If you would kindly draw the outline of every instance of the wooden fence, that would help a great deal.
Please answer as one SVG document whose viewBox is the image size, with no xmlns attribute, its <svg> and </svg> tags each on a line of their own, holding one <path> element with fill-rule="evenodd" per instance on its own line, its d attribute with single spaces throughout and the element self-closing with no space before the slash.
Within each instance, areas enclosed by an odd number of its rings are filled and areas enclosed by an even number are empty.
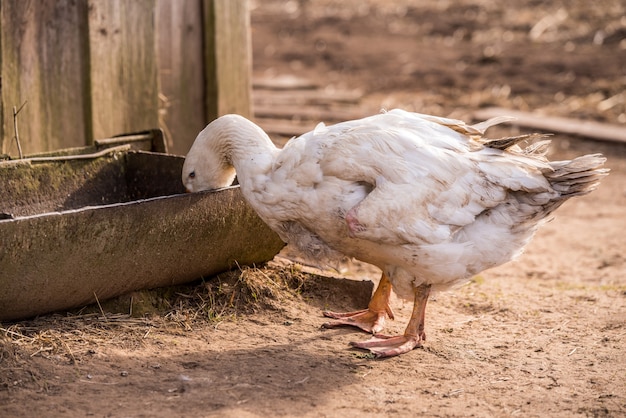
<svg viewBox="0 0 626 418">
<path fill-rule="evenodd" d="M 0 153 L 16 156 L 13 109 L 27 102 L 17 117 L 21 147 L 25 154 L 90 144 L 94 139 L 159 127 L 164 128 L 171 153 L 185 154 L 196 135 L 209 121 L 224 113 L 237 113 L 250 116 L 251 65 L 249 12 L 247 0 L 0 0 L 0 93 L 1 98 Z"/>
</svg>

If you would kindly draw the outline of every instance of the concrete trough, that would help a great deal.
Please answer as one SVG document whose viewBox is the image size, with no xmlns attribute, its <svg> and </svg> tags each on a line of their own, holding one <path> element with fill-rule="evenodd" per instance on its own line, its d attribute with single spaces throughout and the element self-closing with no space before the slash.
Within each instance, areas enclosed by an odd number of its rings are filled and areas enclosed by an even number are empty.
<svg viewBox="0 0 626 418">
<path fill-rule="evenodd" d="M 184 193 L 180 178 L 184 157 L 130 149 L 117 143 L 113 147 L 75 158 L 76 154 L 38 157 L 33 159 L 0 161 L 0 290 L 0 321 L 10 321 L 81 306 L 136 290 L 179 284 L 206 277 L 231 268 L 270 260 L 285 244 L 266 226 L 243 199 L 238 185 L 213 192 Z"/>
</svg>

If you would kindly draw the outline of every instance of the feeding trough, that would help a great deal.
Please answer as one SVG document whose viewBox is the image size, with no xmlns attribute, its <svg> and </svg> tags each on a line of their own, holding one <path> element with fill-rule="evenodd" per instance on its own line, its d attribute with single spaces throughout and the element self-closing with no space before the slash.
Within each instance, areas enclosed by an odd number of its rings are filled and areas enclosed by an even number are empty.
<svg viewBox="0 0 626 418">
<path fill-rule="evenodd" d="M 211 192 L 184 193 L 180 178 L 184 158 L 166 154 L 161 134 L 159 130 L 98 141 L 94 146 L 38 155 L 21 160 L 0 160 L 0 321 L 13 320 L 80 306 L 120 295 L 130 291 L 184 283 L 241 265 L 263 262 L 272 258 L 285 244 L 266 226 L 243 199 L 238 186 Z"/>
</svg>

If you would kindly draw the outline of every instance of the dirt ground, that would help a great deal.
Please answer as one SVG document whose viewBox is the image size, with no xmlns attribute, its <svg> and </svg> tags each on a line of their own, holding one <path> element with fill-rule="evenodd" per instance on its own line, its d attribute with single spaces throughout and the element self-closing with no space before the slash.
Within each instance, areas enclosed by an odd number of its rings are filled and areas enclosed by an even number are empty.
<svg viewBox="0 0 626 418">
<path fill-rule="evenodd" d="M 148 298 L 146 315 L 116 313 L 113 305 L 15 323 L 0 324 L 0 416 L 100 416 L 104 417 L 203 416 L 251 417 L 280 416 L 328 417 L 431 416 L 626 417 L 626 173 L 626 144 L 603 142 L 555 134 L 551 158 L 565 158 L 598 151 L 606 154 L 611 173 L 594 194 L 567 202 L 516 262 L 484 272 L 462 287 L 436 295 L 428 304 L 425 347 L 395 358 L 376 360 L 347 344 L 368 336 L 350 328 L 322 330 L 321 309 L 347 310 L 366 306 L 370 284 L 304 274 L 297 267 L 274 264 L 258 270 L 246 270 L 190 286 L 134 295 L 136 304 Z M 500 2 L 477 0 L 457 1 L 293 1 L 252 1 L 252 30 L 255 80 L 291 75 L 314 82 L 329 92 L 358 90 L 363 94 L 353 112 L 371 113 L 377 109 L 397 107 L 445 116 L 468 118 L 478 108 L 493 106 L 626 125 L 626 7 L 621 0 L 555 2 L 518 1 L 514 8 Z M 402 333 L 412 309 L 410 304 L 394 298 L 395 321 L 388 322 L 387 333 Z M 377 281 L 377 270 L 354 262 L 342 273 L 345 278 Z M 521 129 L 508 125 L 494 134 L 513 135 Z"/>
</svg>

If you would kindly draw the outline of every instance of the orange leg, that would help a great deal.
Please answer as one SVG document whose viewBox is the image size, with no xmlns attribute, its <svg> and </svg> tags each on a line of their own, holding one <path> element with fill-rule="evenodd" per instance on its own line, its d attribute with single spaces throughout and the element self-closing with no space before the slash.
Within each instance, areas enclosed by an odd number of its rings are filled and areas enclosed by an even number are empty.
<svg viewBox="0 0 626 418">
<path fill-rule="evenodd" d="M 378 286 L 368 305 L 367 309 L 352 312 L 340 313 L 327 311 L 323 312 L 324 316 L 336 319 L 323 325 L 324 328 L 330 328 L 340 326 L 355 326 L 367 332 L 376 333 L 382 331 L 387 315 L 390 319 L 394 319 L 393 312 L 389 306 L 389 302 L 392 286 L 387 276 L 383 272 Z"/>
<path fill-rule="evenodd" d="M 390 357 L 409 352 L 415 348 L 421 346 L 421 342 L 426 339 L 424 328 L 426 303 L 430 294 L 431 285 L 422 284 L 415 289 L 415 297 L 413 311 L 410 320 L 403 336 L 396 336 L 376 335 L 369 340 L 361 342 L 354 342 L 350 344 L 357 348 L 367 349 L 377 357 Z"/>
</svg>

